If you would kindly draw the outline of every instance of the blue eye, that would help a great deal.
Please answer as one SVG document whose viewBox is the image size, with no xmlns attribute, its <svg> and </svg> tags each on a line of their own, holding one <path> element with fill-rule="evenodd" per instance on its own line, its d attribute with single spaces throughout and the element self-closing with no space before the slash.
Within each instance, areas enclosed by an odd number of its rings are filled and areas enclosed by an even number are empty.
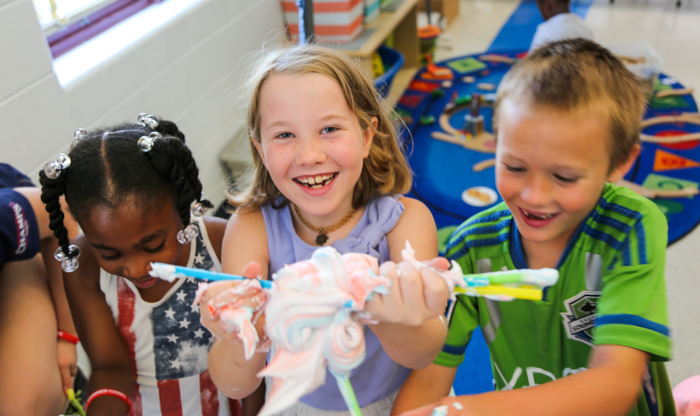
<svg viewBox="0 0 700 416">
<path fill-rule="evenodd" d="M 332 133 L 339 130 L 339 128 L 337 127 L 326 127 L 320 132 L 323 133 Z"/>
</svg>

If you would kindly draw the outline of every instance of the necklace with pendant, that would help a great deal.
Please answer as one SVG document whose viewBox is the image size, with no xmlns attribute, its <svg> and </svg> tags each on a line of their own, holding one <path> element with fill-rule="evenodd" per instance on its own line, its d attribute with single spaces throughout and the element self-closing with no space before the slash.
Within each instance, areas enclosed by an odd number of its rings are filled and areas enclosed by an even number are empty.
<svg viewBox="0 0 700 416">
<path fill-rule="evenodd" d="M 356 211 L 353 207 L 346 216 L 344 216 L 341 220 L 334 224 L 326 227 L 317 227 L 308 222 L 303 216 L 297 205 L 293 205 L 295 211 L 299 219 L 302 223 L 306 227 L 317 234 L 315 241 L 317 245 L 322 246 L 328 241 L 328 233 L 332 232 L 340 228 L 346 224 L 353 216 Z"/>
</svg>

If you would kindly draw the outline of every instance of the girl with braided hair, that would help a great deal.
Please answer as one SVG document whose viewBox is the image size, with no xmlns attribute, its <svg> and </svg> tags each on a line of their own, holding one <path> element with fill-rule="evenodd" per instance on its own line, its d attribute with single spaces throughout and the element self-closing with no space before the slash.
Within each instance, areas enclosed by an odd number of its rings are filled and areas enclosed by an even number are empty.
<svg viewBox="0 0 700 416">
<path fill-rule="evenodd" d="M 226 223 L 223 219 L 202 216 L 212 203 L 201 198 L 202 186 L 198 178 L 198 169 L 183 135 L 174 123 L 141 113 L 136 124 L 124 124 L 96 131 L 77 130 L 71 153 L 61 155 L 41 172 L 42 195 L 51 219 L 50 226 L 61 245 L 55 256 L 63 268 L 66 291 L 78 334 L 93 367 L 88 386 L 87 415 L 228 415 L 240 413 L 240 405 L 217 390 L 208 373 L 207 354 L 213 337 L 200 323 L 199 307 L 192 305 L 197 285 L 193 279 L 160 280 L 149 275 L 151 261 L 219 271 L 222 239 Z M 67 236 L 58 200 L 63 194 L 70 212 L 81 227 L 82 233 L 70 243 Z"/>
</svg>

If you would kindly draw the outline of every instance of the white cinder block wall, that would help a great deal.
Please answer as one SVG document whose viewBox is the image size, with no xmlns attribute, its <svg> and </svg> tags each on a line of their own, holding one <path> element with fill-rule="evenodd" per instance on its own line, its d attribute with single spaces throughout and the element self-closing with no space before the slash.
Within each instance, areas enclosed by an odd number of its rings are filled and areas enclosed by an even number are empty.
<svg viewBox="0 0 700 416">
<path fill-rule="evenodd" d="M 283 28 L 280 0 L 169 0 L 152 6 L 141 13 L 156 16 L 170 14 L 167 21 L 156 24 L 136 14 L 137 24 L 153 26 L 148 33 L 65 85 L 61 85 L 54 70 L 50 53 L 30 0 L 0 0 L 0 161 L 9 163 L 29 175 L 38 185 L 38 172 L 61 151 L 68 151 L 75 129 L 82 127 L 88 129 L 124 121 L 134 121 L 139 112 L 148 112 L 174 120 L 184 133 L 198 163 L 206 197 L 216 204 L 222 201 L 225 180 L 219 153 L 244 125 L 244 111 L 237 106 L 237 89 L 242 81 L 245 67 L 242 63 L 244 55 L 261 49 L 263 43 L 279 41 Z"/>
</svg>

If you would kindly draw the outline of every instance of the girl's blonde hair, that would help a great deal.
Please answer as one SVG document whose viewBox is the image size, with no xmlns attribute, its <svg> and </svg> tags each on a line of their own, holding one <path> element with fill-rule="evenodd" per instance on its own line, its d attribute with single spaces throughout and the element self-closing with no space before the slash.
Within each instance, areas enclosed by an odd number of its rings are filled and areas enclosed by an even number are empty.
<svg viewBox="0 0 700 416">
<path fill-rule="evenodd" d="M 405 193 L 411 188 L 412 174 L 397 140 L 397 133 L 390 115 L 393 111 L 379 96 L 373 82 L 357 63 L 343 53 L 330 48 L 313 45 L 297 45 L 264 53 L 252 70 L 247 82 L 249 102 L 247 119 L 254 165 L 252 169 L 243 179 L 244 185 L 240 191 L 231 191 L 228 196 L 229 203 L 238 209 L 257 209 L 269 201 L 274 208 L 280 208 L 288 202 L 274 184 L 252 140 L 260 144 L 260 91 L 265 81 L 275 74 L 288 74 L 301 75 L 315 73 L 326 75 L 337 82 L 342 90 L 348 106 L 358 118 L 361 129 L 373 128 L 374 136 L 368 157 L 364 160 L 362 172 L 353 192 L 353 207 L 358 208 L 367 204 L 370 199 L 379 195 Z M 374 128 L 372 124 L 371 117 L 376 117 L 379 123 Z"/>
<path fill-rule="evenodd" d="M 552 42 L 537 49 L 515 65 L 504 77 L 499 87 L 493 113 L 493 126 L 497 133 L 500 116 L 500 106 L 505 99 L 522 99 L 533 105 L 547 107 L 570 113 L 589 113 L 606 115 L 609 120 L 609 135 L 603 138 L 591 137 L 590 140 L 606 139 L 607 143 L 609 162 L 609 171 L 613 171 L 628 158 L 636 144 L 640 143 L 641 123 L 647 100 L 640 80 L 626 68 L 622 62 L 608 50 L 592 41 L 579 38 Z"/>
</svg>

